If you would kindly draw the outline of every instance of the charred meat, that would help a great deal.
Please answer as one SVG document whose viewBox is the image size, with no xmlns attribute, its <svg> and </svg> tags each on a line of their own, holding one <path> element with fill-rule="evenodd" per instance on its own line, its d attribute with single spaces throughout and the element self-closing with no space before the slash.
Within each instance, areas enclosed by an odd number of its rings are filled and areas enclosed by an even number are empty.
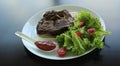
<svg viewBox="0 0 120 66">
<path fill-rule="evenodd" d="M 73 26 L 73 18 L 69 12 L 67 10 L 57 11 L 51 10 L 53 11 L 49 11 L 44 14 L 42 19 L 38 22 L 37 27 L 36 29 L 38 34 L 45 34 L 58 35 L 66 31 L 67 29 L 68 31 L 68 27 Z"/>
</svg>

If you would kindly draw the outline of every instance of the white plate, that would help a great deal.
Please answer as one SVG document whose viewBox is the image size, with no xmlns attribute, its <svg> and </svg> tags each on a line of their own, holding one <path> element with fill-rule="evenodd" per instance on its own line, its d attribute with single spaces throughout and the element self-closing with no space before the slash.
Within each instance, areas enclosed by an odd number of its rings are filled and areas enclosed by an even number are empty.
<svg viewBox="0 0 120 66">
<path fill-rule="evenodd" d="M 70 12 L 81 12 L 79 11 L 83 10 L 91 12 L 92 15 L 97 17 L 100 18 L 101 24 L 103 27 L 105 31 L 106 28 L 103 20 L 100 16 L 90 9 L 78 6 L 68 5 L 63 5 L 61 6 L 57 6 L 46 9 L 41 11 L 37 13 L 28 20 L 24 26 L 22 32 L 23 33 L 34 39 L 41 40 L 43 40 L 43 38 L 37 36 L 36 30 L 36 26 L 38 22 L 42 17 L 43 13 L 47 12 L 45 11 L 57 10 L 61 10 L 65 9 L 69 11 Z M 52 52 L 45 52 L 41 51 L 37 48 L 35 48 L 37 47 L 28 43 L 30 42 L 28 42 L 23 39 L 22 39 L 24 46 L 32 53 L 40 57 L 47 58 L 45 59 L 59 60 L 64 60 L 71 59 L 83 56 L 83 55 L 87 54 L 92 51 L 94 50 L 94 48 L 88 51 L 81 55 L 77 56 L 73 55 L 70 53 L 69 53 L 64 57 L 58 57 L 58 54 L 57 56 L 56 51 Z M 52 38 L 51 40 L 53 40 Z"/>
</svg>

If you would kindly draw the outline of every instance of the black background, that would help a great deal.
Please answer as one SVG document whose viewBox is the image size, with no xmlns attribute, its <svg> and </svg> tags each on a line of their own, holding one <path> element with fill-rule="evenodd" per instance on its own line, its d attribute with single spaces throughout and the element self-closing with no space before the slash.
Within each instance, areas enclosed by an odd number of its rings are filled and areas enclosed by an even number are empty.
<svg viewBox="0 0 120 66">
<path fill-rule="evenodd" d="M 113 66 L 120 66 L 120 27 L 119 29 L 120 21 L 120 14 L 119 16 L 120 8 L 120 1 L 118 0 L 96 0 L 74 0 L 0 0 L 0 66 L 15 66 L 13 65 L 19 66 L 23 66 L 27 65 L 36 66 L 60 65 L 72 65 L 91 66 L 106 66 L 104 65 Z M 13 34 L 17 31 L 21 31 L 22 29 L 22 28 L 28 19 L 37 12 L 43 9 L 57 5 L 62 5 L 65 4 L 69 4 L 82 6 L 93 9 L 94 10 L 104 18 L 107 29 L 107 30 L 111 31 L 112 34 L 111 35 L 107 35 L 104 39 L 105 45 L 103 49 L 99 50 L 97 49 L 90 53 L 82 57 L 70 60 L 59 61 L 51 60 L 46 59 L 38 57 L 29 52 L 23 45 L 21 39 L 14 35 L 16 34 Z"/>
</svg>

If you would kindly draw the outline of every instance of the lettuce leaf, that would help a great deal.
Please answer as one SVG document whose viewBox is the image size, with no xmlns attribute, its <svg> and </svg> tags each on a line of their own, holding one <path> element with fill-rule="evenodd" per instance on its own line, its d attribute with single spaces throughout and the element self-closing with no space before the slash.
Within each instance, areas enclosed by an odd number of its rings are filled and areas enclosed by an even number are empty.
<svg viewBox="0 0 120 66">
<path fill-rule="evenodd" d="M 97 18 L 93 16 L 91 16 L 90 12 L 83 11 L 79 11 L 81 12 L 74 18 L 74 26 L 69 27 L 68 29 L 69 30 L 61 34 L 56 36 L 56 38 L 60 47 L 64 47 L 65 48 L 69 51 L 73 52 L 74 54 L 79 55 L 93 48 L 103 48 L 104 44 L 104 42 L 102 42 L 103 35 L 104 36 L 110 34 L 112 34 L 108 31 L 103 29 L 101 25 L 100 24 L 100 20 Z M 96 30 L 95 34 L 91 35 L 88 34 L 87 31 L 88 28 L 92 28 L 91 27 L 96 29 Z M 85 22 L 86 25 L 84 27 L 80 27 L 80 22 Z M 81 37 L 77 36 L 76 32 L 78 32 L 78 31 L 82 33 L 82 36 Z"/>
</svg>

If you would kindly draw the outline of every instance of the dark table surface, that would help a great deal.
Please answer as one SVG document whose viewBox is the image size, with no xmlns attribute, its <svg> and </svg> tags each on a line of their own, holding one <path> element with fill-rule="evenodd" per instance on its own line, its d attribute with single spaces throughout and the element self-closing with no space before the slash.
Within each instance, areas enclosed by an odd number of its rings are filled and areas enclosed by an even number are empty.
<svg viewBox="0 0 120 66">
<path fill-rule="evenodd" d="M 120 21 L 120 0 L 0 0 L 0 66 L 29 66 L 38 66 L 59 65 L 71 65 L 92 66 L 120 66 L 120 27 L 119 29 Z M 30 52 L 24 47 L 21 39 L 14 35 L 16 34 L 13 34 L 17 31 L 21 31 L 24 25 L 29 18 L 37 12 L 43 9 L 54 6 L 58 5 L 62 5 L 65 4 L 70 4 L 82 6 L 93 9 L 94 10 L 103 17 L 104 20 L 107 28 L 107 30 L 111 31 L 112 34 L 111 35 L 107 35 L 104 40 L 105 44 L 104 48 L 100 50 L 96 50 L 82 57 L 71 60 L 61 61 L 49 60 L 42 58 L 36 56 Z"/>
</svg>

